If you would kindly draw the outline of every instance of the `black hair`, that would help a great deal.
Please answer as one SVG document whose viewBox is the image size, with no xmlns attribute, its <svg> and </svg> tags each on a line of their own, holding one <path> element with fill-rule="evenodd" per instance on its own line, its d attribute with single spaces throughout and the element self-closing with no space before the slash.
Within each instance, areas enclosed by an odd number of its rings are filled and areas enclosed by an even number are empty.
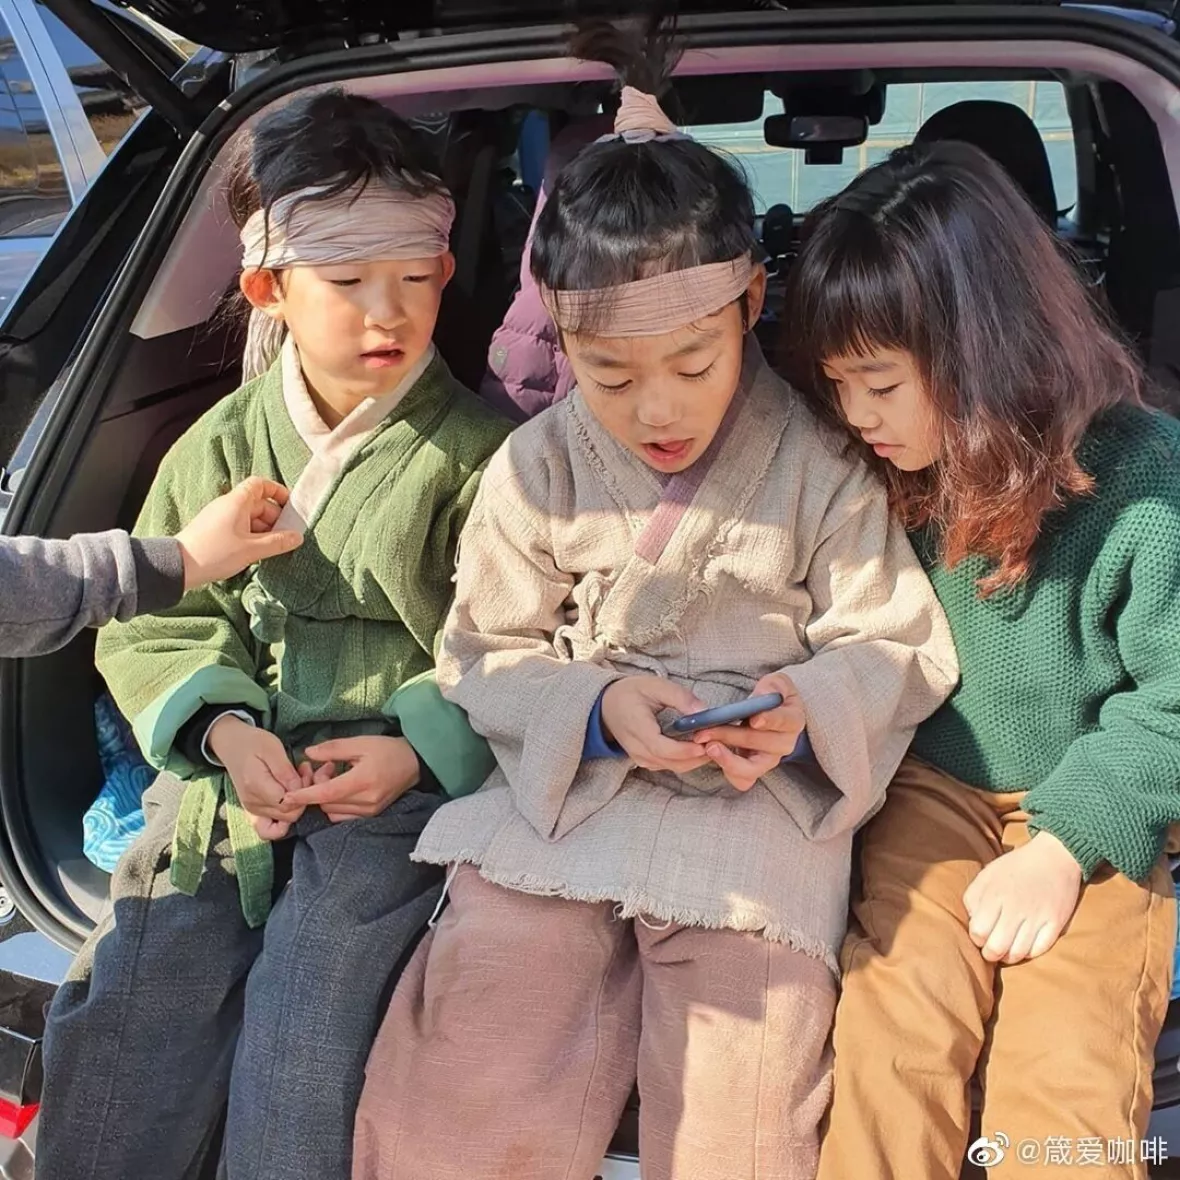
<svg viewBox="0 0 1180 1180">
<path fill-rule="evenodd" d="M 423 139 L 404 120 L 378 102 L 337 88 L 296 98 L 263 117 L 254 129 L 241 133 L 231 146 L 226 193 L 231 218 L 240 231 L 258 209 L 270 211 L 276 202 L 305 188 L 318 187 L 324 191 L 306 200 L 324 200 L 375 181 L 417 197 L 446 190 Z M 224 294 L 212 318 L 211 325 L 226 331 L 227 355 L 237 355 L 243 343 L 251 306 L 235 281 Z M 272 328 L 271 346 L 281 341 L 285 329 L 278 323 Z"/>
<path fill-rule="evenodd" d="M 559 173 L 535 227 L 530 264 L 532 275 L 540 285 L 559 290 L 593 290 L 615 287 L 644 277 L 747 256 L 756 249 L 754 204 L 746 178 L 737 165 L 693 140 L 668 138 L 637 142 L 615 139 L 588 146 Z M 666 90 L 678 55 L 671 34 L 654 19 L 639 27 L 625 28 L 601 22 L 583 26 L 570 42 L 571 56 L 608 63 L 616 70 L 620 83 L 657 96 Z"/>
<path fill-rule="evenodd" d="M 261 119 L 255 128 L 237 142 L 230 166 L 227 193 L 231 217 L 240 230 L 259 208 L 269 211 L 278 200 L 308 187 L 321 187 L 323 192 L 307 200 L 329 199 L 374 181 L 416 197 L 445 190 L 425 142 L 407 123 L 386 106 L 371 99 L 334 89 L 296 98 Z"/>
</svg>

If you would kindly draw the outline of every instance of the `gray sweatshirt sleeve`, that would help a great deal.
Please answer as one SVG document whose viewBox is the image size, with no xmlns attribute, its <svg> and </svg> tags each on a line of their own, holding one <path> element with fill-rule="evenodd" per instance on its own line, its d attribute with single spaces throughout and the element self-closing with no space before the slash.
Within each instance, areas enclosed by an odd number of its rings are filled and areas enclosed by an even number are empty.
<svg viewBox="0 0 1180 1180">
<path fill-rule="evenodd" d="M 43 654 L 64 646 L 86 627 L 97 627 L 115 618 L 123 622 L 137 614 L 161 610 L 178 602 L 184 591 L 184 570 L 179 544 L 173 539 L 137 539 L 119 530 L 102 533 L 81 535 L 63 541 L 24 537 L 0 537 L 0 657 L 10 658 Z"/>
</svg>

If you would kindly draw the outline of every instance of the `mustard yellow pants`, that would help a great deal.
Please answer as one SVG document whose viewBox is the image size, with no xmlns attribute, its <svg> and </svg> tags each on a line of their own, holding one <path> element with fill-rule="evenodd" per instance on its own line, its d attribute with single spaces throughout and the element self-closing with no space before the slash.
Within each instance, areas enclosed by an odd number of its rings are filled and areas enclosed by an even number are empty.
<svg viewBox="0 0 1180 1180">
<path fill-rule="evenodd" d="M 912 758 L 903 764 L 883 809 L 861 833 L 860 884 L 842 957 L 843 985 L 834 1028 L 834 1093 L 821 1150 L 819 1180 L 957 1180 L 969 1144 L 972 1077 L 978 1075 L 983 1095 L 981 1130 L 1006 1157 L 986 1170 L 989 1179 L 1060 1173 L 1066 1161 L 1110 1180 L 1147 1180 L 1140 1147 L 1151 1110 L 1153 1051 L 1169 1000 L 1177 908 L 1171 878 L 1163 861 L 1141 885 L 1105 866 L 1083 887 L 1077 910 L 1058 943 L 1040 958 L 1005 967 L 986 962 L 970 938 L 962 895 L 982 867 L 1030 839 L 1020 793 L 994 794 L 969 787 Z"/>
</svg>

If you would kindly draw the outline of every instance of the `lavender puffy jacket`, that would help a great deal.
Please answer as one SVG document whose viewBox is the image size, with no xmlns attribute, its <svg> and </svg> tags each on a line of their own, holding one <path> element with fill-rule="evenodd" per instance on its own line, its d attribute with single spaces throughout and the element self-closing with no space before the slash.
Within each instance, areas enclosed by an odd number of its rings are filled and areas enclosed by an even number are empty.
<svg viewBox="0 0 1180 1180">
<path fill-rule="evenodd" d="M 480 387 L 481 396 L 514 420 L 524 421 L 567 395 L 574 378 L 559 344 L 557 329 L 543 304 L 529 268 L 532 239 L 537 220 L 557 172 L 585 146 L 612 130 L 612 120 L 604 116 L 572 122 L 553 141 L 521 263 L 520 287 L 502 323 L 493 336 L 489 349 L 488 366 Z"/>
</svg>

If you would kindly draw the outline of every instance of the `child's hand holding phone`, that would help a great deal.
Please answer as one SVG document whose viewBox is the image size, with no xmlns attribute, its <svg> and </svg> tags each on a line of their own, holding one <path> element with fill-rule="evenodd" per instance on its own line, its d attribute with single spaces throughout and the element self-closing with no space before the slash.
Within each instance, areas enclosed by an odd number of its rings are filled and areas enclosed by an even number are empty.
<svg viewBox="0 0 1180 1180">
<path fill-rule="evenodd" d="M 719 767 L 731 785 L 740 791 L 747 791 L 763 776 L 776 767 L 782 759 L 793 752 L 806 725 L 806 717 L 802 700 L 794 684 L 784 673 L 774 673 L 763 678 L 755 685 L 751 697 L 777 693 L 782 699 L 782 705 L 756 715 L 742 725 L 723 725 L 698 731 L 692 735 L 692 742 L 701 748 Z"/>
<path fill-rule="evenodd" d="M 606 689 L 602 699 L 602 719 L 608 738 L 618 744 L 637 765 L 646 769 L 686 773 L 709 763 L 711 758 L 693 743 L 666 737 L 661 730 L 656 716 L 667 707 L 689 715 L 706 707 L 687 688 L 664 678 L 648 675 L 635 675 L 617 680 Z"/>
</svg>

